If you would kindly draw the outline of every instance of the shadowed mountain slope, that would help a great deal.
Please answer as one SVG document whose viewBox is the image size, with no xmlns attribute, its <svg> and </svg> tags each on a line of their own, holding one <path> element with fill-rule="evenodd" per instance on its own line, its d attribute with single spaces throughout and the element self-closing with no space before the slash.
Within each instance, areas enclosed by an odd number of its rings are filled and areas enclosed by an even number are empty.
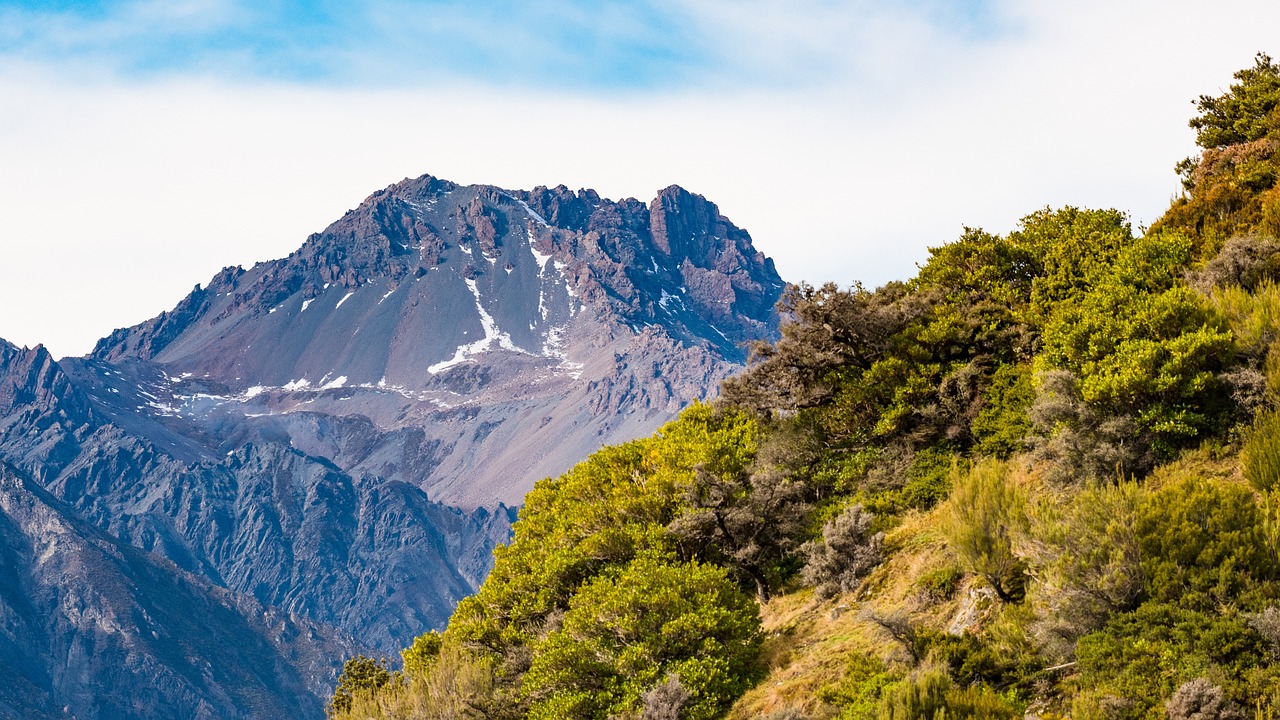
<svg viewBox="0 0 1280 720">
<path fill-rule="evenodd" d="M 332 663 L 326 652 L 350 652 L 350 645 L 336 641 L 329 630 L 202 581 L 87 524 L 56 499 L 10 467 L 0 464 L 0 649 L 0 670 L 7 680 L 0 689 L 0 716 L 18 718 L 78 718 L 85 720 L 188 717 L 195 718 L 321 717 L 315 698 Z"/>
</svg>

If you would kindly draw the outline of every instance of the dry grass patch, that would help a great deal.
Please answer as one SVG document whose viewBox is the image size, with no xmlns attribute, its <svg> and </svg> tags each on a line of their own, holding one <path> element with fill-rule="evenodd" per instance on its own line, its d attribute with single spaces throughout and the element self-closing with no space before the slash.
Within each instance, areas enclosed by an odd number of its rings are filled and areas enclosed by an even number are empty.
<svg viewBox="0 0 1280 720">
<path fill-rule="evenodd" d="M 939 602 L 923 588 L 921 577 L 955 564 L 938 529 L 938 511 L 909 513 L 885 538 L 887 560 L 872 572 L 859 589 L 821 602 L 810 589 L 777 596 L 761 607 L 762 624 L 767 638 L 763 655 L 769 674 L 731 708 L 728 720 L 751 720 L 789 707 L 800 711 L 813 720 L 834 717 L 836 710 L 820 700 L 822 690 L 841 680 L 853 656 L 869 654 L 884 659 L 889 666 L 906 660 L 901 645 L 864 614 L 870 607 L 879 613 L 905 612 L 922 627 L 944 629 L 958 609 L 960 595 Z"/>
</svg>

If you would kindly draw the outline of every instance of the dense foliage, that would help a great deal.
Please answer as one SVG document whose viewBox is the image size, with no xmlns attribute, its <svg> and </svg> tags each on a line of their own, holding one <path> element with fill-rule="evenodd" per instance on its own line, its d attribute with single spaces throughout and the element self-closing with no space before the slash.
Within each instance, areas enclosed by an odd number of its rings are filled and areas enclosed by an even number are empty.
<svg viewBox="0 0 1280 720">
<path fill-rule="evenodd" d="M 1267 55 L 1259 54 L 1253 67 L 1239 71 L 1229 91 L 1219 96 L 1202 96 L 1197 103 L 1198 115 L 1190 120 L 1203 154 L 1183 161 L 1177 166 L 1188 194 L 1175 201 L 1166 216 L 1152 228 L 1168 227 L 1183 229 L 1196 240 L 1203 253 L 1211 254 L 1232 237 L 1257 233 L 1273 238 L 1280 234 L 1280 134 L 1280 67 Z"/>
<path fill-rule="evenodd" d="M 695 404 L 651 438 L 601 450 L 563 476 L 541 482 L 527 498 L 510 544 L 497 550 L 495 570 L 477 594 L 461 603 L 444 634 L 426 633 L 403 653 L 404 674 L 382 677 L 364 661 L 345 675 L 333 709 L 392 717 L 711 718 L 723 716 L 745 692 L 783 718 L 903 719 L 1048 717 L 1111 718 L 1274 717 L 1280 706 L 1280 351 L 1280 188 L 1280 67 L 1261 54 L 1222 97 L 1201 97 L 1193 120 L 1204 155 L 1181 166 L 1188 191 L 1152 229 L 1138 236 L 1120 211 L 1071 208 L 1037 210 L 1005 237 L 969 228 L 954 242 L 933 249 L 915 278 L 877 288 L 796 285 L 784 296 L 781 340 L 756 347 L 749 369 L 726 382 L 716 404 Z M 817 644 L 842 654 L 804 664 L 786 637 L 798 627 L 796 602 L 835 628 Z M 826 675 L 787 706 L 781 687 L 807 673 Z M 766 634 L 760 610 L 787 608 Z"/>
<path fill-rule="evenodd" d="M 681 716 L 697 720 L 714 717 L 750 685 L 760 643 L 758 609 L 729 579 L 725 571 L 714 566 L 643 557 L 614 573 L 596 578 L 574 595 L 559 627 L 540 642 L 522 686 L 531 699 L 530 718 L 602 717 L 624 713 L 636 707 L 642 694 L 661 684 L 672 674 L 678 677 L 688 696 Z"/>
</svg>

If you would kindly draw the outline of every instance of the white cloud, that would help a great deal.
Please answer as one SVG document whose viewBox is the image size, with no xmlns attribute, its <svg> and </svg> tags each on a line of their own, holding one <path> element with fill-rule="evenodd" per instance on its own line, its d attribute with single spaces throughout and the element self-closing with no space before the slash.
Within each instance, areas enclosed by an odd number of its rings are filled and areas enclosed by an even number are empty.
<svg viewBox="0 0 1280 720">
<path fill-rule="evenodd" d="M 948 33 L 922 16 L 816 0 L 801 5 L 755 2 L 753 16 L 732 12 L 728 3 L 691 3 L 703 23 L 717 23 L 716 43 L 739 54 L 734 73 L 705 77 L 697 89 L 593 98 L 574 93 L 453 86 L 377 91 L 194 80 L 84 80 L 82 74 L 11 61 L 0 67 L 0 257 L 0 337 L 25 344 L 47 343 L 56 354 L 83 354 L 102 334 L 157 314 L 226 264 L 250 264 L 286 254 L 378 187 L 426 172 L 457 181 L 517 187 L 559 183 L 648 200 L 657 189 L 674 182 L 705 195 L 751 234 L 789 280 L 877 283 L 912 274 L 926 247 L 956 238 L 963 224 L 1007 232 L 1019 217 L 1046 205 L 1116 206 L 1146 224 L 1159 215 L 1178 188 L 1171 165 L 1194 150 L 1187 123 L 1193 96 L 1226 88 L 1232 73 L 1273 42 L 1280 6 L 1260 2 L 1005 4 L 991 9 L 1003 31 L 975 36 Z"/>
</svg>

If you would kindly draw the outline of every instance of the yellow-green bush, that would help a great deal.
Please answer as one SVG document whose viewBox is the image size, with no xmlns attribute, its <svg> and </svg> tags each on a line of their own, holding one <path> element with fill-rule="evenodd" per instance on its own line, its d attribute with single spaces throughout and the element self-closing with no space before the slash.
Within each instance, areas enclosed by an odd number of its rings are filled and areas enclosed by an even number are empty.
<svg viewBox="0 0 1280 720">
<path fill-rule="evenodd" d="M 966 473 L 959 474 L 949 504 L 944 528 L 950 547 L 964 566 L 985 578 L 1001 599 L 1008 602 L 1022 595 L 1025 566 L 1014 550 L 1014 537 L 1026 523 L 1026 499 L 1024 493 L 1008 480 L 1008 464 L 996 461 L 984 461 L 976 464 Z"/>
<path fill-rule="evenodd" d="M 1280 414 L 1261 415 L 1255 423 L 1243 450 L 1242 457 L 1245 476 L 1253 487 L 1262 492 L 1274 491 L 1280 483 Z"/>
</svg>

